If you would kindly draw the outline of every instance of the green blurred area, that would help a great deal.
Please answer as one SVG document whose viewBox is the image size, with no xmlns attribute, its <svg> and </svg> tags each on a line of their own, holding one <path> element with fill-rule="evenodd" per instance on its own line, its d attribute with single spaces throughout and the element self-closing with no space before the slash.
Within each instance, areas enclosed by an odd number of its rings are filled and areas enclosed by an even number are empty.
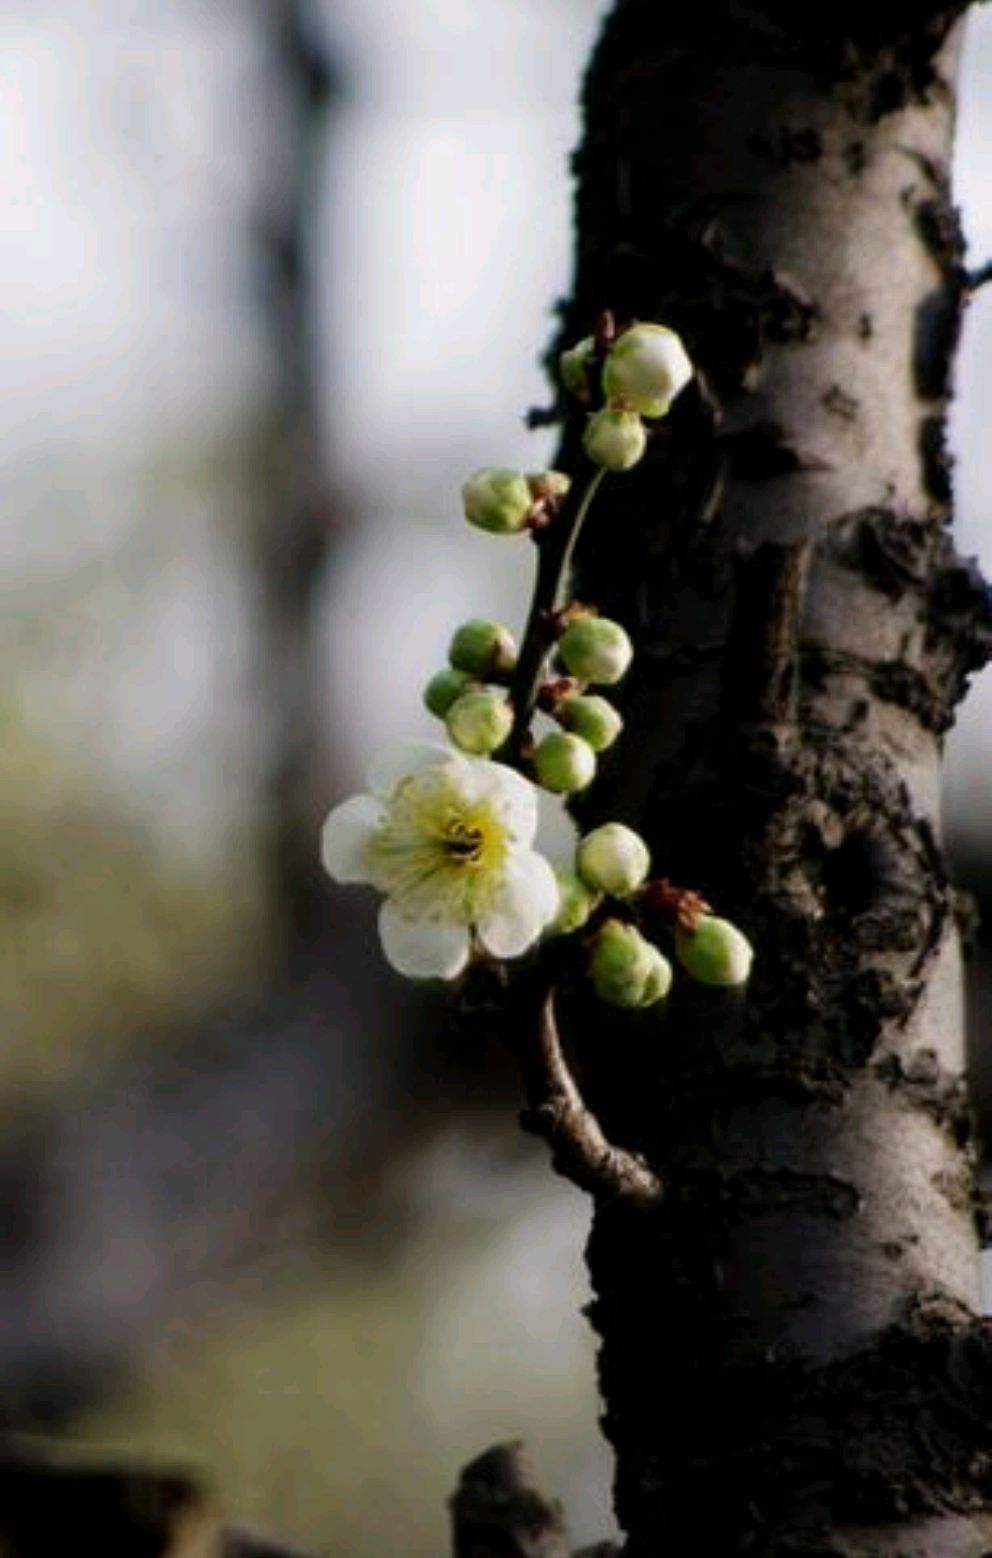
<svg viewBox="0 0 992 1558">
<path fill-rule="evenodd" d="M 461 1465 L 492 1443 L 523 1436 L 531 1443 L 548 1486 L 568 1495 L 570 1512 L 595 1537 L 607 1530 L 607 1462 L 601 1447 L 590 1454 L 589 1427 L 596 1413 L 591 1338 L 575 1306 L 556 1320 L 532 1294 L 517 1259 L 523 1247 L 491 1218 L 457 1223 L 444 1218 L 421 1228 L 400 1253 L 371 1265 L 305 1264 L 227 1294 L 222 1311 L 164 1336 L 123 1398 L 82 1421 L 78 1431 L 93 1441 L 127 1446 L 154 1464 L 183 1459 L 214 1484 L 230 1512 L 330 1558 L 377 1558 L 400 1551 L 408 1558 L 436 1558 L 448 1549 L 446 1506 Z M 574 1218 L 566 1213 L 562 1232 L 578 1258 Z M 553 1265 L 562 1255 L 553 1236 L 539 1258 Z M 578 1273 L 559 1271 L 559 1286 L 566 1290 Z"/>
<path fill-rule="evenodd" d="M 75 1070 L 90 1075 L 123 1048 L 131 1053 L 143 1034 L 153 1036 L 184 1025 L 250 978 L 265 976 L 265 917 L 259 861 L 247 850 L 239 858 L 236 877 L 220 879 L 180 868 L 147 827 L 123 814 L 92 775 L 73 765 L 70 756 L 44 741 L 9 702 L 0 708 L 0 1015 L 5 1039 L 0 1054 L 0 1087 L 67 1080 Z"/>
</svg>

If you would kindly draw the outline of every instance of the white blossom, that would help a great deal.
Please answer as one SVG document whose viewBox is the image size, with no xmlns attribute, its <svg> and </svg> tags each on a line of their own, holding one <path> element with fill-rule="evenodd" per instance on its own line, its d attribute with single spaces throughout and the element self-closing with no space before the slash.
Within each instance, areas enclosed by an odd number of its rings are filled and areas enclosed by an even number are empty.
<svg viewBox="0 0 992 1558">
<path fill-rule="evenodd" d="M 392 967 L 408 977 L 454 979 L 465 967 L 476 943 L 495 957 L 512 959 L 528 949 L 559 910 L 559 888 L 551 866 L 532 846 L 538 820 L 535 786 L 507 766 L 457 753 L 436 742 L 407 743 L 373 766 L 368 778 L 370 792 L 349 798 L 331 811 L 322 828 L 321 851 L 324 867 L 337 882 L 371 884 L 385 896 L 378 923 L 383 950 Z"/>
</svg>

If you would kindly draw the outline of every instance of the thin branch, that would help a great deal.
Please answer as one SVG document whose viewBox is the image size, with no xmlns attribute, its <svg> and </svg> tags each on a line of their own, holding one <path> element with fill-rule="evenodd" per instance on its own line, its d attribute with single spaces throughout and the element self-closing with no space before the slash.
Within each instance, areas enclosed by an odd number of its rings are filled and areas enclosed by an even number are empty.
<svg viewBox="0 0 992 1558">
<path fill-rule="evenodd" d="M 588 1109 L 561 1049 L 554 1007 L 554 989 L 543 994 L 536 1022 L 520 1023 L 512 1006 L 508 1014 L 507 1041 L 520 1064 L 528 1107 L 521 1113 L 521 1124 L 524 1130 L 543 1138 L 550 1148 L 554 1170 L 583 1190 L 600 1199 L 621 1199 L 646 1208 L 657 1204 L 663 1193 L 662 1183 L 641 1157 L 608 1141 L 595 1115 Z"/>
<path fill-rule="evenodd" d="M 546 660 L 553 639 L 550 630 L 551 614 L 562 605 L 575 545 L 605 471 L 600 469 L 594 471 L 577 502 L 574 487 L 554 522 L 545 529 L 533 533 L 539 556 L 533 594 L 516 667 L 511 684 L 510 697 L 514 711 L 514 725 L 503 753 L 508 761 L 518 764 L 528 737 Z"/>
<path fill-rule="evenodd" d="M 967 273 L 965 279 L 966 291 L 973 293 L 985 285 L 992 281 L 992 258 L 974 270 Z"/>
</svg>

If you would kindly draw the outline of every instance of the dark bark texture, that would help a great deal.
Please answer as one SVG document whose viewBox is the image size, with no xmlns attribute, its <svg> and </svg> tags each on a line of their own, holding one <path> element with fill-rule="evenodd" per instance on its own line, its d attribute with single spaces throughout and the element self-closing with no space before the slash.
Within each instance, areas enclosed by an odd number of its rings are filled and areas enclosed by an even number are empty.
<svg viewBox="0 0 992 1558">
<path fill-rule="evenodd" d="M 955 62 L 964 4 L 795 4 L 621 0 L 607 22 L 585 84 L 586 131 L 578 156 L 578 264 L 560 340 L 586 335 L 599 310 L 673 324 L 700 368 L 636 471 L 608 483 L 580 552 L 577 591 L 629 625 L 640 651 L 626 691 L 627 740 L 581 808 L 583 822 L 621 817 L 646 833 L 658 872 L 697 889 L 750 933 L 758 954 L 746 997 L 680 988 L 662 1016 L 615 1017 L 563 1010 L 589 1098 L 610 1139 L 645 1158 L 667 1189 L 658 1209 L 599 1201 L 589 1247 L 606 1430 L 617 1452 L 616 1504 L 629 1558 L 715 1553 L 981 1558 L 992 1551 L 992 1346 L 978 1313 L 977 1250 L 963 1056 L 956 901 L 940 854 L 939 748 L 969 674 L 988 657 L 992 631 L 988 588 L 952 546 L 944 415 L 967 276 L 948 181 Z"/>
</svg>

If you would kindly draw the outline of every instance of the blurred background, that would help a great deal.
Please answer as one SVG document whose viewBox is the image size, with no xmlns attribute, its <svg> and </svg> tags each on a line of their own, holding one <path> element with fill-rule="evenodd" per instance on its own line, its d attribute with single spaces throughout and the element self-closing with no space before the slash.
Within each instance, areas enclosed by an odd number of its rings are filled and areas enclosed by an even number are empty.
<svg viewBox="0 0 992 1558">
<path fill-rule="evenodd" d="M 104 1441 L 198 1465 L 234 1511 L 328 1555 L 429 1557 L 446 1550 L 445 1501 L 461 1464 L 495 1440 L 523 1435 L 571 1514 L 576 1542 L 609 1535 L 609 1464 L 597 1435 L 592 1346 L 580 1314 L 585 1206 L 516 1131 L 513 1085 L 497 1057 L 450 1034 L 441 1007 L 391 974 L 376 952 L 371 901 L 326 889 L 315 868 L 315 834 L 330 803 L 360 786 L 367 757 L 397 735 L 428 731 L 419 691 L 464 615 L 522 615 L 529 549 L 489 544 L 459 521 L 459 482 L 483 462 L 541 467 L 552 441 L 524 430 L 523 413 L 547 399 L 538 362 L 570 274 L 568 153 L 578 137 L 577 88 L 604 0 L 70 0 L 0 0 L 0 474 L 4 519 L 0 535 L 0 955 L 4 1035 L 0 1067 L 0 1421 Z M 992 905 L 992 677 L 979 678 L 949 745 L 948 830 L 961 882 Z M 955 417 L 960 545 L 991 568 L 992 445 L 984 434 L 992 343 L 992 286 L 968 312 Z M 973 17 L 966 54 L 956 183 L 974 266 L 992 256 L 992 12 Z M 972 963 L 974 1065 L 983 1070 L 992 948 Z"/>
</svg>

